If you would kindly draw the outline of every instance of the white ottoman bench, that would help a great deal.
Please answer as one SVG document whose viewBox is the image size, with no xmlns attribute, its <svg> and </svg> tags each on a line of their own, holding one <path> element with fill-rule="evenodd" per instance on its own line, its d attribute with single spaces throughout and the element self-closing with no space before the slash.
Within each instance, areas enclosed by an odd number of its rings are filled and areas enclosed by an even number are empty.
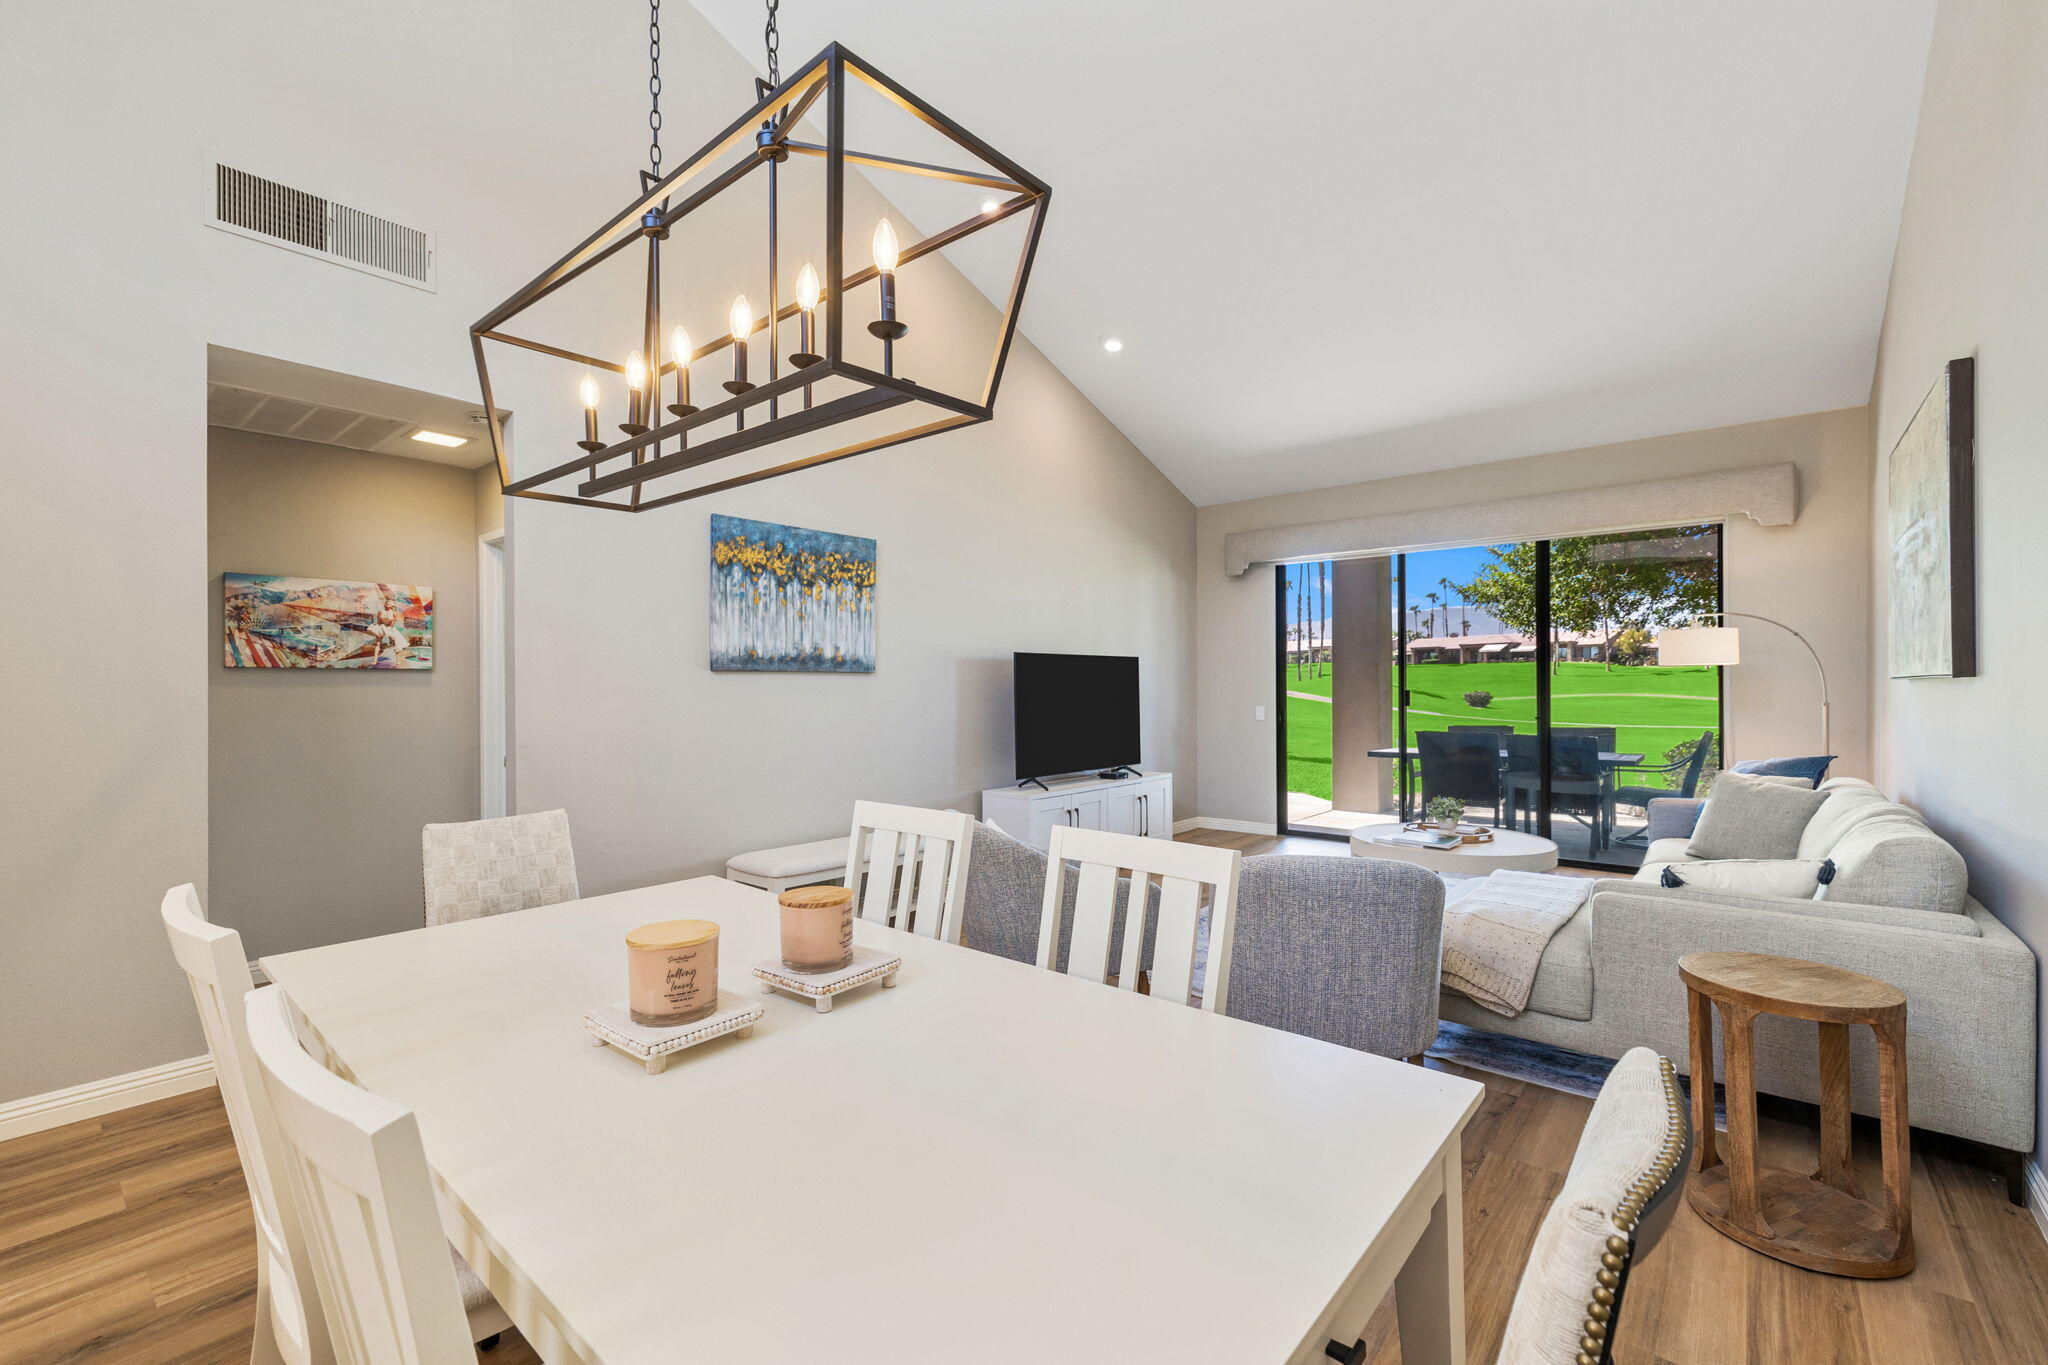
<svg viewBox="0 0 2048 1365">
<path fill-rule="evenodd" d="M 727 860 L 725 878 L 776 893 L 802 886 L 840 883 L 844 881 L 848 852 L 848 837 L 843 835 L 834 838 L 744 853 Z"/>
</svg>

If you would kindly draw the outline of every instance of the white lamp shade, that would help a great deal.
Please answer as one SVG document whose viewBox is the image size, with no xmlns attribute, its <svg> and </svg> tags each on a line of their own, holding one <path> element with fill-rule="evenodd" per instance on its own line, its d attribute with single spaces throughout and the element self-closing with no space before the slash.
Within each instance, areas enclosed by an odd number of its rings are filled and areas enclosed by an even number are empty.
<svg viewBox="0 0 2048 1365">
<path fill-rule="evenodd" d="M 1741 661 L 1739 628 L 1722 626 L 1693 626 L 1665 629 L 1656 639 L 1658 663 L 1665 666 L 1701 666 L 1738 665 Z"/>
</svg>

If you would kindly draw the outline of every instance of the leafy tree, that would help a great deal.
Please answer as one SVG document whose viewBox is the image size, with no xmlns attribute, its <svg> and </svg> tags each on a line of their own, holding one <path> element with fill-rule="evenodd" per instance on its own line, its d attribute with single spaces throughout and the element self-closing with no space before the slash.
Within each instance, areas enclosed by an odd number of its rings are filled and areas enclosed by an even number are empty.
<svg viewBox="0 0 2048 1365">
<path fill-rule="evenodd" d="M 1617 637 L 1627 630 L 1645 631 L 1651 626 L 1717 609 L 1717 566 L 1710 539 L 1719 529 L 1709 524 L 1674 529 L 1561 539 L 1551 542 L 1551 619 L 1554 630 L 1597 633 L 1603 637 L 1606 667 L 1612 667 Z M 1488 548 L 1493 559 L 1457 591 L 1496 614 L 1511 630 L 1533 635 L 1536 621 L 1536 542 Z"/>
</svg>

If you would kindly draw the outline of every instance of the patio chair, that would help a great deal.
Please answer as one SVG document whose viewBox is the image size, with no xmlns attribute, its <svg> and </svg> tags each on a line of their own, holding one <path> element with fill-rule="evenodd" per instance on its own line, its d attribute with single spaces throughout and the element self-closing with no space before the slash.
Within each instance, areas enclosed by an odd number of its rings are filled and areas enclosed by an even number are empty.
<svg viewBox="0 0 2048 1365">
<path fill-rule="evenodd" d="M 1429 800 L 1443 795 L 1491 809 L 1496 824 L 1501 820 L 1503 796 L 1499 739 L 1492 732 L 1421 732 L 1416 736 L 1425 809 Z"/>
<path fill-rule="evenodd" d="M 1551 747 L 1551 813 L 1568 815 L 1588 827 L 1592 848 L 1595 853 L 1607 845 L 1607 819 L 1610 806 L 1606 792 L 1607 780 L 1599 764 L 1600 743 L 1594 736 L 1563 734 L 1553 729 Z M 1516 811 L 1525 792 L 1532 821 L 1542 790 L 1539 737 L 1532 735 L 1514 735 L 1507 738 L 1508 758 L 1502 782 L 1510 815 Z"/>
<path fill-rule="evenodd" d="M 1714 733 L 1708 730 L 1696 741 L 1688 755 L 1674 763 L 1617 770 L 1617 779 L 1623 774 L 1638 774 L 1647 778 L 1662 777 L 1675 779 L 1671 786 L 1650 784 L 1618 786 L 1608 793 L 1608 824 L 1613 828 L 1615 806 L 1632 806 L 1647 809 L 1649 800 L 1663 798 L 1690 798 L 1694 796 L 1703 773 L 1705 760 L 1713 747 Z M 1633 844 L 1647 842 L 1647 824 L 1643 829 L 1614 841 L 1620 844 Z"/>
<path fill-rule="evenodd" d="M 1512 724 L 1455 724 L 1447 727 L 1448 731 L 1454 733 L 1491 733 L 1502 739 L 1515 732 Z"/>
<path fill-rule="evenodd" d="M 1597 741 L 1598 751 L 1616 753 L 1617 727 L 1552 726 L 1552 736 L 1559 737 L 1567 736 L 1592 737 Z"/>
</svg>

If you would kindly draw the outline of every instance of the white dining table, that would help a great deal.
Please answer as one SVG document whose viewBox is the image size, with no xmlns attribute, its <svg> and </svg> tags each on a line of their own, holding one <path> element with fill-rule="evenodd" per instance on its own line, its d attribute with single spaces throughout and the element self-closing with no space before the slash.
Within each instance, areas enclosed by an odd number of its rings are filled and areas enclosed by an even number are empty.
<svg viewBox="0 0 2048 1365">
<path fill-rule="evenodd" d="M 1464 1359 L 1459 1137 L 1484 1092 L 1470 1081 L 858 921 L 856 942 L 902 955 L 897 988 L 841 995 L 830 1013 L 758 990 L 749 968 L 776 951 L 775 898 L 749 886 L 705 877 L 261 959 L 295 1006 L 307 1044 L 346 1077 L 415 1111 L 450 1237 L 546 1361 L 636 1365 L 981 1362 L 1173 1362 L 1177 1365 L 1308 1365 L 1331 1340 L 1351 1343 L 1392 1285 L 1408 1365 L 1455 1365 Z M 649 921 L 689 917 L 720 923 L 720 985 L 767 1010 L 748 1038 L 728 1037 L 679 1053 L 661 1076 L 585 1036 L 583 1011 L 624 998 L 626 931 Z"/>
</svg>

